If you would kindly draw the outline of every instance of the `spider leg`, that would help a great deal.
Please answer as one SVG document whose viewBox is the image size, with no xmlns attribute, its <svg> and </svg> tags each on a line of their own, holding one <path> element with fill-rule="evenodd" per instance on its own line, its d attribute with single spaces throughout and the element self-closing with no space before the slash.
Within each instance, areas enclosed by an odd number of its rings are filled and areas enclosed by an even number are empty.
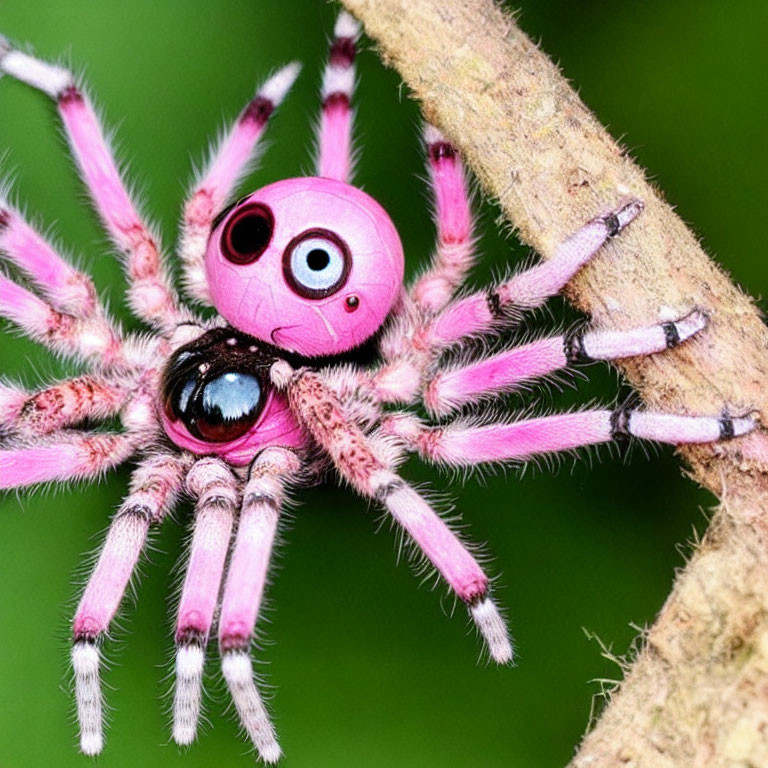
<svg viewBox="0 0 768 768">
<path fill-rule="evenodd" d="M 424 374 L 437 356 L 446 348 L 468 337 L 489 333 L 510 320 L 512 310 L 535 308 L 560 291 L 579 269 L 588 262 L 608 239 L 616 235 L 636 217 L 643 208 L 641 201 L 631 200 L 610 213 L 592 220 L 561 244 L 553 258 L 519 274 L 489 291 L 474 293 L 450 303 L 436 315 L 421 311 L 406 298 L 399 314 L 382 338 L 381 345 L 383 364 L 371 377 L 377 396 L 384 402 L 412 403 L 417 397 Z"/>
<path fill-rule="evenodd" d="M 29 394 L 22 388 L 5 381 L 0 380 L 0 429 L 8 429 L 19 416 L 25 403 L 29 398 Z"/>
<path fill-rule="evenodd" d="M 207 457 L 199 460 L 191 467 L 186 479 L 187 490 L 196 500 L 194 528 L 188 564 L 177 615 L 176 638 L 176 682 L 173 713 L 173 737 L 178 744 L 189 744 L 194 740 L 201 704 L 204 655 L 217 604 L 239 496 L 238 481 L 226 463 L 217 458 Z"/>
<path fill-rule="evenodd" d="M 282 101 L 297 77 L 301 66 L 298 62 L 292 62 L 275 73 L 259 88 L 254 98 L 249 102 L 216 148 L 212 151 L 206 167 L 196 184 L 185 207 L 181 236 L 178 251 L 184 266 L 184 286 L 189 295 L 206 304 L 211 303 L 204 266 L 204 257 L 213 222 L 232 195 L 241 179 L 251 168 L 259 142 L 271 114 Z"/>
<path fill-rule="evenodd" d="M 397 414 L 387 417 L 382 424 L 385 433 L 398 437 L 425 459 L 450 466 L 467 467 L 480 463 L 530 459 L 538 455 L 570 450 L 583 446 L 607 442 L 632 436 L 672 444 L 708 443 L 749 433 L 757 426 L 756 418 L 750 415 L 735 418 L 725 414 L 717 417 L 676 415 L 621 407 L 613 410 L 588 410 L 508 423 L 491 423 L 483 426 L 451 425 L 435 427 L 424 426 L 417 417 L 407 414 Z"/>
<path fill-rule="evenodd" d="M 85 754 L 94 755 L 101 752 L 103 744 L 102 700 L 99 669 L 100 665 L 100 646 L 120 603 L 145 543 L 150 524 L 159 523 L 173 506 L 182 487 L 184 474 L 189 461 L 187 457 L 170 455 L 156 455 L 142 461 L 133 473 L 129 493 L 114 516 L 97 563 L 78 606 L 73 623 L 72 659 L 74 671 L 81 749 Z"/>
<path fill-rule="evenodd" d="M 549 374 L 567 366 L 599 360 L 611 360 L 656 353 L 675 347 L 706 327 L 707 319 L 702 312 L 695 310 L 679 320 L 623 331 L 580 331 L 543 339 L 484 358 L 470 364 L 437 370 L 424 390 L 424 403 L 431 414 L 442 416 L 466 404 L 475 402 L 483 396 L 512 390 L 523 381 Z"/>
<path fill-rule="evenodd" d="M 117 414 L 125 403 L 129 393 L 127 385 L 100 375 L 87 374 L 52 385 L 33 394 L 29 394 L 16 387 L 0 384 L 0 426 L 18 434 L 29 435 L 43 435 L 90 420 L 104 419 Z"/>
<path fill-rule="evenodd" d="M 434 320 L 429 330 L 430 342 L 436 346 L 449 345 L 467 336 L 491 330 L 512 309 L 532 309 L 541 305 L 549 298 L 559 293 L 576 273 L 587 264 L 607 241 L 621 232 L 643 210 L 643 204 L 635 199 L 625 203 L 608 214 L 595 218 L 568 238 L 560 245 L 552 258 L 518 274 L 487 292 L 478 292 L 452 304 Z"/>
<path fill-rule="evenodd" d="M 98 478 L 106 471 L 126 461 L 134 452 L 141 441 L 137 434 L 125 433 L 62 431 L 31 443 L 24 443 L 0 449 L 0 489 L 18 488 L 40 483 Z"/>
<path fill-rule="evenodd" d="M 79 358 L 98 364 L 113 364 L 123 361 L 123 349 L 121 337 L 111 324 L 99 315 L 80 316 L 58 311 L 37 296 L 0 273 L 0 317 L 4 317 L 14 323 L 28 336 L 58 353 Z"/>
<path fill-rule="evenodd" d="M 78 87 L 72 74 L 66 69 L 42 61 L 7 45 L 0 46 L 0 71 L 44 92 L 56 102 L 76 163 L 109 235 L 126 259 L 125 264 L 130 283 L 129 296 L 131 307 L 138 317 L 166 332 L 189 318 L 187 311 L 180 307 L 170 279 L 162 263 L 157 238 L 144 223 L 125 187 L 95 112 L 89 100 Z"/>
<path fill-rule="evenodd" d="M 34 228 L 27 222 L 19 211 L 13 207 L 0 194 L 0 250 L 6 258 L 27 274 L 55 309 L 77 316 L 90 316 L 100 309 L 95 288 L 90 277 L 77 270 L 53 248 L 51 244 Z"/>
<path fill-rule="evenodd" d="M 464 279 L 474 260 L 473 235 L 473 221 L 466 178 L 461 160 L 456 149 L 434 126 L 426 124 L 424 134 L 427 148 L 429 176 L 434 193 L 435 216 L 437 227 L 437 246 L 430 267 L 415 283 L 410 290 L 410 294 L 418 307 L 424 311 L 433 313 L 443 309 Z"/>
<path fill-rule="evenodd" d="M 352 172 L 352 156 L 351 139 L 353 113 L 351 107 L 351 99 L 354 88 L 355 74 L 354 61 L 356 53 L 356 42 L 360 33 L 359 23 L 347 12 L 342 11 L 337 18 L 328 61 L 324 73 L 321 94 L 323 100 L 317 138 L 318 147 L 316 164 L 318 176 L 348 182 Z"/>
<path fill-rule="evenodd" d="M 510 662 L 512 655 L 512 647 L 502 618 L 489 596 L 489 580 L 477 562 L 443 520 L 417 492 L 389 468 L 389 463 L 380 454 L 369 437 L 353 423 L 345 419 L 341 403 L 319 374 L 306 369 L 294 372 L 288 363 L 281 361 L 272 365 L 271 378 L 276 387 L 286 392 L 292 412 L 330 458 L 340 474 L 360 495 L 379 501 L 401 527 L 405 530 L 458 596 L 466 602 L 494 660 L 500 663 Z"/>
<path fill-rule="evenodd" d="M 281 754 L 274 730 L 255 683 L 249 650 L 266 582 L 268 568 L 286 486 L 300 469 L 300 461 L 294 452 L 279 447 L 263 450 L 251 465 L 249 478 L 244 490 L 242 508 L 234 548 L 228 570 L 219 620 L 219 644 L 222 657 L 222 669 L 242 724 L 264 760 L 269 763 L 277 762 Z"/>
</svg>

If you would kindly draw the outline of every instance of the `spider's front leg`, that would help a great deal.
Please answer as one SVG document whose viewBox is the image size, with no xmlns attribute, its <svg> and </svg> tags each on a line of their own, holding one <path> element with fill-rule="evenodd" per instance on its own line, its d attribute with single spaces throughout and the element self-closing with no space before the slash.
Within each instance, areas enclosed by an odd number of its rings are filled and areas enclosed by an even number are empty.
<svg viewBox="0 0 768 768">
<path fill-rule="evenodd" d="M 322 92 L 322 109 L 317 130 L 317 176 L 349 183 L 353 164 L 352 137 L 352 113 L 351 102 L 355 79 L 356 42 L 360 33 L 360 26 L 356 19 L 343 10 L 336 21 L 327 64 L 323 75 Z"/>
<path fill-rule="evenodd" d="M 242 509 L 219 616 L 219 643 L 222 656 L 222 670 L 242 723 L 262 758 L 270 764 L 282 756 L 275 732 L 254 680 L 252 666 L 248 651 L 263 592 L 285 486 L 300 469 L 299 460 L 292 451 L 272 447 L 260 453 L 253 462 L 242 495 Z M 241 495 L 240 482 L 224 462 L 216 458 L 203 458 L 195 463 L 187 478 L 187 489 L 197 498 L 192 546 L 178 614 L 176 637 L 176 685 L 173 714 L 173 737 L 178 744 L 189 744 L 195 740 L 200 713 L 205 650 L 213 623 L 238 503 Z"/>
<path fill-rule="evenodd" d="M 596 217 L 565 240 L 557 249 L 552 258 L 518 274 L 488 291 L 474 293 L 451 304 L 429 324 L 427 332 L 430 345 L 437 348 L 454 343 L 468 336 L 486 333 L 493 330 L 508 317 L 510 312 L 537 308 L 560 292 L 579 270 L 591 260 L 608 240 L 616 236 L 643 211 L 643 202 L 633 198 L 607 214 Z"/>
<path fill-rule="evenodd" d="M 434 214 L 437 232 L 437 242 L 430 266 L 416 281 L 409 292 L 416 305 L 425 313 L 434 313 L 444 308 L 463 281 L 474 262 L 473 231 L 473 221 L 470 197 L 466 176 L 458 151 L 435 126 L 425 124 L 424 135 L 427 152 L 427 167 L 434 195 Z"/>
<path fill-rule="evenodd" d="M 489 580 L 475 559 L 441 518 L 419 494 L 393 471 L 371 440 L 358 426 L 345 419 L 343 407 L 337 397 L 318 373 L 305 369 L 294 371 L 287 362 L 281 361 L 272 366 L 271 378 L 277 388 L 286 392 L 292 412 L 330 458 L 340 474 L 360 495 L 380 502 L 412 539 L 453 590 L 467 605 L 493 659 L 501 664 L 511 661 L 513 653 L 506 626 L 497 608 L 489 596 Z"/>
<path fill-rule="evenodd" d="M 129 494 L 115 514 L 97 563 L 76 611 L 73 626 L 72 660 L 74 671 L 81 749 L 85 754 L 94 755 L 101 752 L 103 745 L 103 721 L 100 676 L 100 647 L 111 622 L 119 606 L 144 546 L 150 525 L 159 523 L 168 514 L 183 486 L 184 476 L 190 460 L 174 455 L 156 455 L 141 462 L 133 474 Z"/>
<path fill-rule="evenodd" d="M 298 456 L 291 450 L 276 447 L 263 450 L 252 463 L 244 490 L 242 506 L 235 543 L 228 570 L 219 620 L 219 644 L 222 660 L 222 670 L 243 726 L 264 760 L 270 763 L 279 760 L 281 753 L 274 730 L 255 684 L 249 651 L 264 591 L 270 559 L 287 485 L 296 479 L 301 466 Z"/>
<path fill-rule="evenodd" d="M 436 177 L 437 200 L 448 196 L 445 185 L 453 189 L 452 203 L 438 203 L 439 234 L 448 229 L 452 210 L 460 223 L 452 225 L 456 238 L 461 231 L 463 258 L 452 264 L 445 249 L 440 249 L 430 269 L 415 285 L 413 304 L 406 298 L 402 309 L 382 339 L 381 345 L 383 364 L 372 376 L 373 388 L 383 402 L 412 403 L 417 399 L 428 369 L 447 348 L 470 337 L 488 334 L 513 321 L 516 312 L 541 306 L 546 300 L 560 292 L 571 278 L 599 251 L 606 241 L 620 233 L 644 208 L 640 200 L 630 200 L 608 213 L 595 218 L 564 241 L 551 259 L 519 273 L 488 291 L 479 291 L 449 303 L 450 294 L 471 265 L 470 234 L 466 195 L 458 193 L 459 183 L 455 170 L 446 178 Z M 626 339 L 623 346 L 630 349 L 636 340 Z M 545 363 L 552 371 L 559 366 L 550 362 Z M 597 345 L 607 349 L 608 340 Z M 449 159 L 456 162 L 454 155 L 448 152 Z M 433 306 L 445 308 L 435 313 Z M 446 163 L 445 157 L 439 157 L 439 162 Z"/>
<path fill-rule="evenodd" d="M 205 650 L 212 626 L 240 493 L 239 481 L 225 462 L 217 458 L 210 457 L 197 460 L 186 477 L 187 490 L 196 499 L 194 527 L 188 563 L 177 616 L 176 637 L 176 682 L 173 713 L 174 719 L 174 739 L 181 744 L 191 743 L 194 739 L 200 711 Z"/>
</svg>

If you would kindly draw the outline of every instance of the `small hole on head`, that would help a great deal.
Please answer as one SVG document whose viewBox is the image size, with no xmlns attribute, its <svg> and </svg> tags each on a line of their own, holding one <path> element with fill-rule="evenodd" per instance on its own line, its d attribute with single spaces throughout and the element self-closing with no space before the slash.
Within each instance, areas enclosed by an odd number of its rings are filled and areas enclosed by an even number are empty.
<svg viewBox="0 0 768 768">
<path fill-rule="evenodd" d="M 231 243 L 236 253 L 247 254 L 256 252 L 263 248 L 264 244 L 268 242 L 271 235 L 271 229 L 267 220 L 260 216 L 244 216 L 237 221 L 232 228 L 230 236 Z"/>
<path fill-rule="evenodd" d="M 271 240 L 274 227 L 274 221 L 271 213 L 267 207 L 260 204 L 248 204 L 236 210 L 225 226 L 221 242 L 222 253 L 228 260 L 236 264 L 243 265 L 254 263 L 267 248 Z"/>
<path fill-rule="evenodd" d="M 324 249 L 317 248 L 310 251 L 307 255 L 307 264 L 310 269 L 314 271 L 320 271 L 326 268 L 330 262 L 330 256 Z"/>
</svg>

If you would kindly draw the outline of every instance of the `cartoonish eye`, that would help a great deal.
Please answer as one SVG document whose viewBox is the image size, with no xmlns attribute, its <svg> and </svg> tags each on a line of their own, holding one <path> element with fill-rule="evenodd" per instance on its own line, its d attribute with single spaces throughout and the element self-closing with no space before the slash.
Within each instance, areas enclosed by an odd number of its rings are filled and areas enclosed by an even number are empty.
<svg viewBox="0 0 768 768">
<path fill-rule="evenodd" d="M 224 227 L 220 240 L 222 254 L 230 261 L 239 265 L 244 265 L 252 263 L 258 259 L 268 246 L 271 240 L 274 228 L 274 221 L 271 211 L 265 205 L 254 203 L 243 206 L 235 211 Z"/>
<path fill-rule="evenodd" d="M 262 390 L 258 379 L 253 376 L 238 372 L 226 372 L 206 383 L 203 388 L 194 424 L 195 430 L 203 439 L 212 442 L 229 442 L 243 435 L 255 424 L 262 407 Z"/>
<path fill-rule="evenodd" d="M 325 298 L 339 290 L 346 282 L 351 266 L 351 258 L 346 244 L 333 231 L 314 229 L 303 233 L 289 243 L 283 258 L 283 271 L 287 284 L 298 294 L 306 298 L 315 299 Z"/>
</svg>

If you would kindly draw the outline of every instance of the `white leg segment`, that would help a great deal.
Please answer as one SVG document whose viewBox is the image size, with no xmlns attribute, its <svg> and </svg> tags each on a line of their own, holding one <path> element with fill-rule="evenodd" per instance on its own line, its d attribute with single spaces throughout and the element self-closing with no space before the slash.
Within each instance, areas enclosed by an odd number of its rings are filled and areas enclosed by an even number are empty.
<svg viewBox="0 0 768 768">
<path fill-rule="evenodd" d="M 173 723 L 173 737 L 175 742 L 180 745 L 189 745 L 195 740 L 201 707 L 202 685 L 204 661 L 204 651 L 200 645 L 187 645 L 178 648 L 175 667 L 176 675 L 176 684 L 174 698 Z"/>
<path fill-rule="evenodd" d="M 103 747 L 102 702 L 99 678 L 99 651 L 94 642 L 82 641 L 74 644 L 72 650 L 72 662 L 74 670 L 77 711 L 80 728 L 80 748 L 83 753 L 90 756 L 99 754 Z"/>
<path fill-rule="evenodd" d="M 258 751 L 260 756 L 267 764 L 277 763 L 282 754 L 272 723 L 254 682 L 252 664 L 249 654 L 244 651 L 229 651 L 224 654 L 222 660 L 222 670 L 240 718 L 240 720 Z"/>
</svg>

